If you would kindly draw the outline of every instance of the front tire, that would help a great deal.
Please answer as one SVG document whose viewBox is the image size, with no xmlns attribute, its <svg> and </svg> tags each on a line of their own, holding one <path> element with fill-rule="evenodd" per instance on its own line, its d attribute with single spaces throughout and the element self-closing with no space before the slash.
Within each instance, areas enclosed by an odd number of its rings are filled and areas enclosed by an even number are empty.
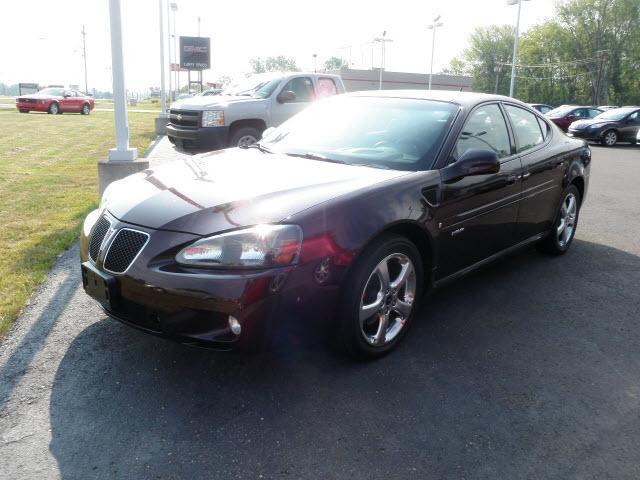
<svg viewBox="0 0 640 480">
<path fill-rule="evenodd" d="M 423 285 L 423 267 L 420 254 L 415 245 L 406 238 L 396 235 L 385 235 L 374 242 L 361 254 L 346 282 L 345 289 L 340 301 L 337 319 L 337 345 L 346 353 L 356 358 L 371 359 L 380 357 L 391 351 L 403 338 L 417 310 L 417 304 Z"/>
<path fill-rule="evenodd" d="M 230 147 L 246 147 L 257 142 L 261 138 L 261 133 L 258 129 L 251 127 L 240 127 L 232 133 L 229 143 Z"/>
<path fill-rule="evenodd" d="M 52 102 L 49 107 L 48 112 L 50 114 L 55 115 L 61 113 L 59 107 L 59 106 L 56 102 Z"/>
<path fill-rule="evenodd" d="M 614 146 L 617 143 L 618 139 L 618 135 L 616 131 L 614 130 L 609 130 L 604 133 L 602 140 L 603 145 L 610 147 Z"/>
<path fill-rule="evenodd" d="M 90 105 L 87 103 L 85 103 L 82 108 L 81 113 L 83 115 L 89 115 L 90 113 Z"/>
<path fill-rule="evenodd" d="M 24 109 L 20 109 L 19 112 L 22 113 L 29 113 L 29 110 Z"/>
<path fill-rule="evenodd" d="M 562 255 L 569 249 L 574 237 L 578 222 L 581 199 L 580 194 L 575 185 L 570 185 L 562 194 L 562 200 L 558 208 L 552 230 L 548 236 L 538 244 L 539 249 L 545 253 L 553 255 Z"/>
</svg>

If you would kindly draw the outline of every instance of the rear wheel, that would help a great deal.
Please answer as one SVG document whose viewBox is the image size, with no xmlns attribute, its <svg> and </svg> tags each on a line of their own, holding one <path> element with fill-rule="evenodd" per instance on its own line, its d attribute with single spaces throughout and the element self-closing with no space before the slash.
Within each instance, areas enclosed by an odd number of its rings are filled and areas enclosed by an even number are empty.
<svg viewBox="0 0 640 480">
<path fill-rule="evenodd" d="M 18 110 L 21 112 L 19 113 L 29 113 L 29 110 L 23 109 Z"/>
<path fill-rule="evenodd" d="M 609 130 L 604 133 L 602 140 L 602 143 L 606 146 L 610 147 L 615 145 L 616 144 L 618 140 L 618 136 L 616 131 L 614 130 Z"/>
<path fill-rule="evenodd" d="M 55 115 L 60 113 L 60 110 L 57 102 L 52 102 L 49 107 L 48 112 L 50 114 Z"/>
<path fill-rule="evenodd" d="M 403 337 L 417 310 L 417 301 L 423 285 L 423 269 L 420 255 L 415 245 L 404 237 L 393 235 L 387 235 L 376 241 L 364 251 L 346 282 L 346 286 L 339 305 L 337 337 L 338 346 L 350 355 L 361 358 L 376 358 L 384 355 L 393 349 Z"/>
<path fill-rule="evenodd" d="M 240 127 L 232 133 L 229 143 L 230 147 L 245 147 L 255 143 L 259 140 L 261 136 L 261 132 L 257 129 L 252 127 Z"/>
<path fill-rule="evenodd" d="M 569 249 L 574 237 L 578 222 L 580 203 L 580 194 L 578 190 L 574 185 L 570 185 L 562 194 L 562 201 L 558 209 L 553 228 L 549 235 L 539 244 L 539 249 L 544 252 L 554 255 L 559 255 L 563 254 Z"/>
<path fill-rule="evenodd" d="M 87 103 L 85 103 L 82 108 L 81 113 L 83 115 L 89 115 L 90 111 L 90 105 Z"/>
</svg>

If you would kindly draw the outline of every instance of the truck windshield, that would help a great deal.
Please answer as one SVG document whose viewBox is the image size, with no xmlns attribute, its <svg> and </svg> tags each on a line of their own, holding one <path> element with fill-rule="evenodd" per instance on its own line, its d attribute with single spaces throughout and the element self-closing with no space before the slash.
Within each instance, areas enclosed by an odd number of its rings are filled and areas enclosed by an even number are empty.
<svg viewBox="0 0 640 480">
<path fill-rule="evenodd" d="M 459 106 L 446 102 L 416 99 L 368 97 L 334 97 L 321 101 L 288 120 L 261 141 L 260 145 L 272 152 L 311 159 L 407 171 L 425 170 L 430 168 L 451 125 Z"/>
<path fill-rule="evenodd" d="M 273 75 L 255 75 L 226 89 L 223 93 L 223 95 L 245 96 L 252 96 L 262 98 L 266 98 L 270 96 L 277 87 L 281 80 L 281 76 L 274 77 Z"/>
</svg>

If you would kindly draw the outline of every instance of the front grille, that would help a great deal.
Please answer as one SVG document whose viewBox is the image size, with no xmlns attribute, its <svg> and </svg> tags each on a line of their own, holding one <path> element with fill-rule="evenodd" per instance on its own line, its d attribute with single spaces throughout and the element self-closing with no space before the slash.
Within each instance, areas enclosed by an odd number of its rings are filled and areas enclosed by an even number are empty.
<svg viewBox="0 0 640 480">
<path fill-rule="evenodd" d="M 18 102 L 23 103 L 36 103 L 36 101 L 35 99 L 23 98 L 18 98 Z"/>
<path fill-rule="evenodd" d="M 149 237 L 147 233 L 142 232 L 125 228 L 119 231 L 108 249 L 104 262 L 104 266 L 105 270 L 115 273 L 124 273 L 145 245 Z"/>
<path fill-rule="evenodd" d="M 200 112 L 196 111 L 180 110 L 171 109 L 170 112 L 170 122 L 172 125 L 189 128 L 198 128 L 200 124 Z"/>
<path fill-rule="evenodd" d="M 103 241 L 106 234 L 111 226 L 110 221 L 106 217 L 102 216 L 95 226 L 90 240 L 89 249 L 89 254 L 94 263 L 98 257 L 101 245 Z"/>
</svg>

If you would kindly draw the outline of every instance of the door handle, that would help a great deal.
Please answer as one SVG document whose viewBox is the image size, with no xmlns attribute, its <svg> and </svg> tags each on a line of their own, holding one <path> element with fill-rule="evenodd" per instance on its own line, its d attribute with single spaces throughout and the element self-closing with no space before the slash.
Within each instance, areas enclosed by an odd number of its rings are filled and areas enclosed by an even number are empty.
<svg viewBox="0 0 640 480">
<path fill-rule="evenodd" d="M 530 177 L 531 175 L 531 173 L 529 172 L 524 173 L 521 177 L 524 180 Z"/>
</svg>

